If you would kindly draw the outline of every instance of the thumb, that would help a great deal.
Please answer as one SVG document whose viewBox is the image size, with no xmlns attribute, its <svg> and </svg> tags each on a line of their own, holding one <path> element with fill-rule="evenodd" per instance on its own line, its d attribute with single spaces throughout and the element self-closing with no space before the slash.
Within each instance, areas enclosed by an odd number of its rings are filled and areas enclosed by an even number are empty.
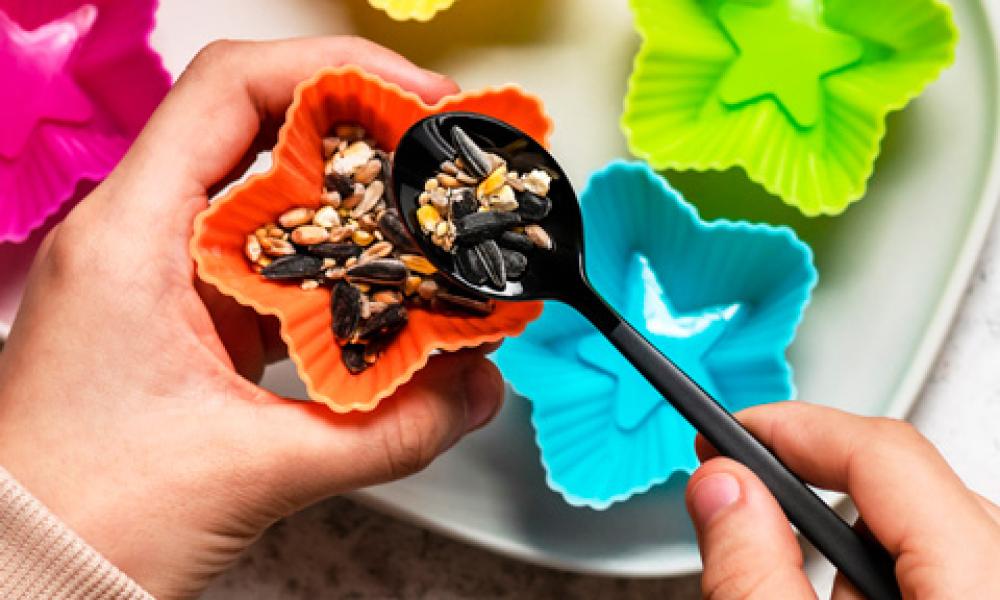
<svg viewBox="0 0 1000 600">
<path fill-rule="evenodd" d="M 327 407 L 314 403 L 276 402 L 262 418 L 255 437 L 258 445 L 278 449 L 271 452 L 277 458 L 268 463 L 269 501 L 280 500 L 280 516 L 331 495 L 397 479 L 421 470 L 464 435 L 486 424 L 499 411 L 503 396 L 503 381 L 495 366 L 475 348 L 436 356 L 393 396 L 382 401 L 376 410 L 366 413 L 333 414 Z"/>
<path fill-rule="evenodd" d="M 696 529 L 703 562 L 702 591 L 703 597 L 715 600 L 730 600 L 784 598 L 792 600 L 817 597 L 802 569 L 802 555 L 792 530 L 777 502 L 759 479 L 745 467 L 727 458 L 714 458 L 704 463 L 691 478 L 687 486 L 686 503 Z"/>
</svg>

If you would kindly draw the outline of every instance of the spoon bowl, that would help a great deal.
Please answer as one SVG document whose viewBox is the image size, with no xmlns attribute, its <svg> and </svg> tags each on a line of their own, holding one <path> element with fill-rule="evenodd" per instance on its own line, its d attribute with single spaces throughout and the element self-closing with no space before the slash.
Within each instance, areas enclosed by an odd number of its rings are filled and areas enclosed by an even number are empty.
<svg viewBox="0 0 1000 600">
<path fill-rule="evenodd" d="M 413 125 L 403 137 L 396 149 L 392 173 L 395 198 L 404 222 L 421 250 L 438 268 L 441 275 L 459 286 L 489 297 L 510 301 L 551 299 L 568 300 L 565 294 L 577 288 L 585 275 L 583 261 L 583 223 L 577 196 L 568 178 L 560 166 L 540 144 L 519 130 L 501 121 L 473 113 L 451 112 L 428 117 Z M 549 196 L 552 200 L 552 210 L 539 224 L 543 226 L 555 244 L 552 250 L 533 252 L 528 269 L 519 281 L 508 281 L 503 290 L 473 283 L 464 278 L 457 270 L 454 255 L 433 244 L 428 236 L 422 234 L 416 216 L 425 181 L 438 171 L 441 163 L 455 158 L 456 154 L 448 134 L 456 126 L 468 133 L 483 150 L 499 155 L 506 160 L 511 170 L 522 172 L 534 168 L 545 170 L 552 176 Z"/>
<path fill-rule="evenodd" d="M 443 277 L 467 292 L 504 300 L 557 299 L 573 307 L 592 323 L 679 413 L 688 421 L 722 454 L 741 462 L 758 475 L 778 501 L 788 518 L 860 591 L 873 600 L 895 600 L 901 598 L 891 557 L 878 543 L 858 534 L 741 424 L 729 412 L 624 320 L 591 286 L 585 272 L 582 216 L 576 195 L 560 164 L 533 139 L 510 125 L 484 115 L 472 113 L 444 113 L 425 118 L 412 126 L 398 144 L 393 163 L 392 191 L 406 227 L 422 251 Z M 437 173 L 445 161 L 454 161 L 459 153 L 449 140 L 471 140 L 482 150 L 493 153 L 506 160 L 510 170 L 525 172 L 535 168 L 545 170 L 552 178 L 548 195 L 553 209 L 539 222 L 553 241 L 552 249 L 536 249 L 529 254 L 527 268 L 518 281 L 507 281 L 502 287 L 476 284 L 463 277 L 452 253 L 438 246 L 423 233 L 416 215 L 426 180 Z M 456 127 L 469 138 L 455 138 Z M 485 170 L 486 160 L 479 160 L 480 170 Z"/>
</svg>

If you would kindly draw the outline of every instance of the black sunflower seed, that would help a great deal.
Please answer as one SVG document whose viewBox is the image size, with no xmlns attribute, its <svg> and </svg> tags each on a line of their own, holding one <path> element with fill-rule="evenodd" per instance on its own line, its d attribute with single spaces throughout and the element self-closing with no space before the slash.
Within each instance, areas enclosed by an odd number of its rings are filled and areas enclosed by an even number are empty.
<svg viewBox="0 0 1000 600">
<path fill-rule="evenodd" d="M 405 307 L 401 304 L 392 304 L 384 310 L 374 315 L 369 319 L 363 323 L 358 333 L 359 339 L 380 339 L 386 337 L 394 337 L 406 324 L 408 320 L 408 313 Z"/>
<path fill-rule="evenodd" d="M 361 310 L 361 292 L 354 286 L 343 282 L 339 282 L 334 285 L 331 296 L 331 308 L 332 318 L 331 327 L 336 338 L 340 340 L 346 340 L 352 337 L 360 322 Z"/>
<path fill-rule="evenodd" d="M 532 250 L 534 246 L 530 239 L 526 235 L 510 231 L 504 231 L 497 240 L 498 244 L 502 247 L 517 251 L 521 253 L 526 253 Z"/>
<path fill-rule="evenodd" d="M 515 281 L 520 279 L 526 269 L 528 261 L 526 256 L 520 252 L 504 248 L 501 251 L 508 279 Z"/>
<path fill-rule="evenodd" d="M 489 282 L 491 286 L 498 290 L 503 290 L 506 286 L 507 278 L 504 258 L 497 244 L 494 240 L 487 240 L 480 243 L 474 247 L 474 251 L 479 255 Z"/>
<path fill-rule="evenodd" d="M 361 344 L 347 344 L 341 348 L 341 357 L 343 363 L 351 374 L 357 374 L 367 369 L 370 365 L 365 359 L 365 345 Z"/>
<path fill-rule="evenodd" d="M 546 217 L 549 213 L 552 207 L 552 200 L 546 196 L 539 196 L 530 192 L 525 192 L 518 197 L 518 207 L 517 211 L 521 216 L 524 221 L 533 222 L 538 221 Z"/>
<path fill-rule="evenodd" d="M 402 253 L 414 253 L 418 252 L 415 244 L 408 232 L 407 232 L 399 214 L 395 209 L 389 209 L 384 212 L 378 222 L 378 227 L 385 239 L 391 242 L 396 250 Z"/>
<path fill-rule="evenodd" d="M 278 258 L 262 269 L 261 274 L 270 280 L 290 280 L 310 278 L 318 275 L 322 269 L 323 260 L 313 256 L 295 254 Z"/>
<path fill-rule="evenodd" d="M 391 180 L 391 171 L 392 163 L 387 153 L 381 150 L 375 150 L 374 154 L 381 164 L 381 169 L 377 178 L 387 185 L 387 189 L 389 188 L 388 184 Z"/>
<path fill-rule="evenodd" d="M 466 280 L 474 285 L 481 285 L 487 282 L 488 276 L 480 254 L 476 252 L 475 247 L 464 247 L 458 249 L 456 253 L 456 264 L 459 274 Z"/>
<path fill-rule="evenodd" d="M 407 269 L 403 262 L 397 259 L 386 258 L 371 260 L 356 265 L 347 270 L 346 275 L 347 280 L 352 283 L 362 283 L 391 286 L 401 286 L 405 283 L 408 273 Z"/>
<path fill-rule="evenodd" d="M 338 192 L 342 199 L 346 199 L 353 195 L 354 187 L 349 177 L 342 175 L 337 172 L 332 172 L 325 175 L 324 180 L 324 186 L 329 191 L 334 191 Z"/>
<path fill-rule="evenodd" d="M 398 331 L 391 335 L 377 338 L 369 341 L 365 347 L 365 361 L 373 365 L 384 351 L 398 335 Z"/>
<path fill-rule="evenodd" d="M 459 188 L 452 192 L 450 210 L 453 219 L 459 219 L 477 211 L 479 207 L 479 203 L 476 199 L 474 191 L 470 188 Z"/>
<path fill-rule="evenodd" d="M 304 247 L 304 250 L 316 257 L 334 259 L 340 261 L 353 257 L 359 256 L 363 250 L 361 247 L 351 243 L 336 243 L 327 242 Z"/>
<path fill-rule="evenodd" d="M 492 161 L 480 147 L 459 127 L 455 126 L 451 131 L 452 141 L 467 170 L 476 177 L 481 179 L 490 174 L 492 166 Z"/>
<path fill-rule="evenodd" d="M 447 289 L 440 289 L 432 301 L 431 308 L 437 311 L 447 312 L 450 310 L 459 309 L 463 311 L 479 315 L 488 315 L 492 313 L 495 307 L 495 302 L 491 299 L 458 292 L 453 289 L 449 288 Z"/>
<path fill-rule="evenodd" d="M 476 212 L 467 215 L 456 221 L 456 240 L 461 244 L 470 245 L 491 238 L 497 237 L 506 229 L 520 223 L 520 217 L 517 213 L 507 212 L 487 211 L 489 212 Z"/>
</svg>

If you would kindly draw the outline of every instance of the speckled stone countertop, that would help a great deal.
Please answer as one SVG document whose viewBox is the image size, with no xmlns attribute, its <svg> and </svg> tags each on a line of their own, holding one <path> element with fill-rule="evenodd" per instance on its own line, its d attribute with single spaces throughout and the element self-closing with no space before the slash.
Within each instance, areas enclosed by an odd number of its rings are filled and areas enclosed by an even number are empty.
<svg viewBox="0 0 1000 600">
<path fill-rule="evenodd" d="M 230 600 L 332 598 L 667 598 L 676 599 L 697 598 L 699 589 L 697 576 L 654 580 L 625 580 L 570 574 L 513 561 L 398 521 L 343 499 L 332 499 L 272 527 L 237 564 L 217 581 L 204 596 L 210 600 Z M 985 249 L 957 321 L 911 420 L 936 444 L 970 487 L 996 502 L 1000 501 L 1000 320 L 1000 242 L 997 225 Z M 834 574 L 822 560 L 811 555 L 806 563 L 822 598 L 828 591 Z"/>
</svg>

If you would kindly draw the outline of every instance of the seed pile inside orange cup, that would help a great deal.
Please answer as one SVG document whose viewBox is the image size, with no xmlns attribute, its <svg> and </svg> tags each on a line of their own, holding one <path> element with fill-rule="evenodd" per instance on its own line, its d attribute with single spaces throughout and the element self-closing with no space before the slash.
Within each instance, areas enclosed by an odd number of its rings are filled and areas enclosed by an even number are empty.
<svg viewBox="0 0 1000 600">
<path fill-rule="evenodd" d="M 553 125 L 538 99 L 513 86 L 464 92 L 429 107 L 415 95 L 351 66 L 325 69 L 299 86 L 274 150 L 272 169 L 237 186 L 196 217 L 191 249 L 200 278 L 262 314 L 274 315 L 280 320 L 282 336 L 312 399 L 326 404 L 336 412 L 373 409 L 424 365 L 434 349 L 451 350 L 475 346 L 520 333 L 541 311 L 541 303 L 499 303 L 490 316 L 455 316 L 414 309 L 405 328 L 373 366 L 358 375 L 351 374 L 344 366 L 331 328 L 330 291 L 322 288 L 304 290 L 297 286 L 268 281 L 255 271 L 244 255 L 247 234 L 294 207 L 320 208 L 324 174 L 322 140 L 334 124 L 355 123 L 363 127 L 383 149 L 392 150 L 410 125 L 427 115 L 454 110 L 480 112 L 507 121 L 545 144 Z"/>
</svg>

